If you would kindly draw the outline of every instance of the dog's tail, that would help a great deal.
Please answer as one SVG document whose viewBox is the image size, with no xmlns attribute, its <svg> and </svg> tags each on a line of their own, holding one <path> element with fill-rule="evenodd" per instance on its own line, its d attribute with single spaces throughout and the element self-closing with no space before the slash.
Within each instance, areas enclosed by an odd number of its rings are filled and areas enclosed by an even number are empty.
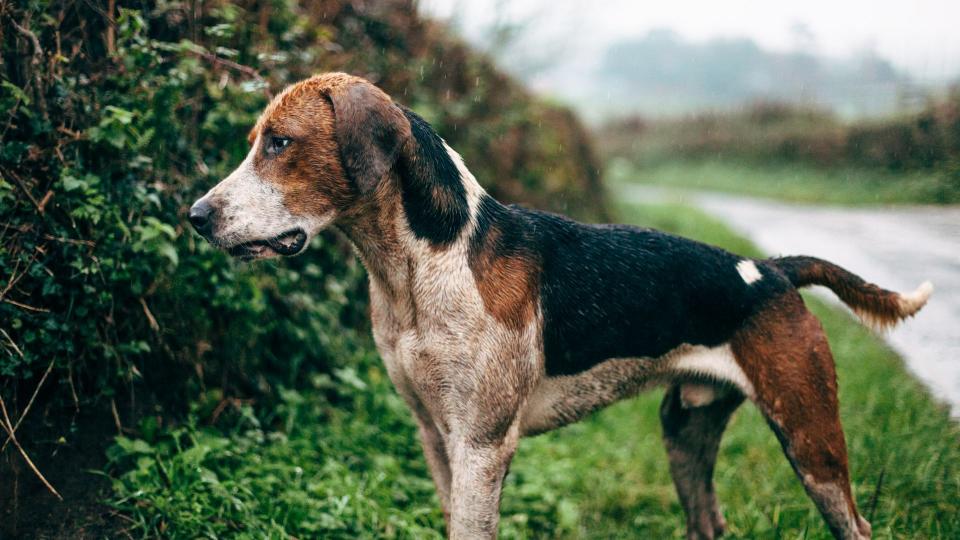
<svg viewBox="0 0 960 540">
<path fill-rule="evenodd" d="M 770 263 L 779 268 L 797 288 L 813 285 L 823 285 L 830 289 L 859 316 L 864 323 L 879 330 L 884 330 L 917 313 L 927 302 L 933 290 L 933 284 L 928 281 L 921 284 L 915 291 L 905 294 L 890 291 L 868 282 L 843 268 L 826 260 L 805 256 L 790 256 L 768 259 Z"/>
</svg>

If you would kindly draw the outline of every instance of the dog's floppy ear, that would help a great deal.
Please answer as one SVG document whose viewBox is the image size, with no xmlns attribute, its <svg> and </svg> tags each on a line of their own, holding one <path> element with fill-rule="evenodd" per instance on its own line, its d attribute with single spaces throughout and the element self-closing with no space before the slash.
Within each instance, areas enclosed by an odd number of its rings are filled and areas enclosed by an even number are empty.
<svg viewBox="0 0 960 540">
<path fill-rule="evenodd" d="M 340 150 L 341 160 L 346 172 L 361 193 L 367 193 L 373 190 L 393 166 L 402 147 L 410 137 L 410 124 L 402 112 L 385 93 L 366 81 L 355 81 L 332 89 L 327 93 L 335 113 L 335 138 Z"/>
</svg>

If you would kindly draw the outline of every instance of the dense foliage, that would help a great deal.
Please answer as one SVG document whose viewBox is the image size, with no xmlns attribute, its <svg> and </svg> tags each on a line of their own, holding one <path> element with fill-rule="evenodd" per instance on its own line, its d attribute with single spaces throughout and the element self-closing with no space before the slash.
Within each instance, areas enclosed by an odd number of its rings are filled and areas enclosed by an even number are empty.
<svg viewBox="0 0 960 540">
<path fill-rule="evenodd" d="M 42 463 L 54 453 L 64 460 L 83 426 L 76 422 L 76 411 L 108 403 L 119 429 L 138 434 L 185 412 L 187 403 L 211 403 L 203 420 L 239 399 L 269 402 L 284 387 L 291 388 L 345 364 L 355 351 L 368 351 L 362 269 L 338 236 L 321 236 L 307 255 L 279 263 L 238 264 L 206 245 L 184 225 L 187 206 L 239 162 L 247 150 L 246 133 L 273 91 L 318 71 L 343 70 L 366 76 L 426 117 L 463 155 L 478 178 L 497 196 L 594 219 L 604 215 L 598 167 L 583 130 L 570 112 L 540 102 L 437 25 L 419 18 L 411 1 L 370 2 L 257 0 L 229 2 L 27 0 L 0 3 L 0 54 L 0 327 L 0 392 L 15 424 L 36 391 L 37 398 L 19 433 L 37 428 L 42 436 L 20 438 Z M 3 466 L 23 471 L 20 457 L 8 450 Z M 7 495 L 17 483 L 3 485 L 0 500 L 17 500 Z"/>
</svg>

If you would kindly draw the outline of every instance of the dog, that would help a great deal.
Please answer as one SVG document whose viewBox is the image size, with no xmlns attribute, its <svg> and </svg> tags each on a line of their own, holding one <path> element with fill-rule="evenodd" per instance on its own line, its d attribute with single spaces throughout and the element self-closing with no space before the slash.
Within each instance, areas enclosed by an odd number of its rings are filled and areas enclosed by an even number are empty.
<svg viewBox="0 0 960 540">
<path fill-rule="evenodd" d="M 908 295 L 884 290 L 827 261 L 805 256 L 758 259 L 741 257 L 715 247 L 654 230 L 622 225 L 585 225 L 554 214 L 499 203 L 484 191 L 462 160 L 424 120 L 366 80 L 343 73 L 327 73 L 291 85 L 270 102 L 247 137 L 252 149 L 237 169 L 196 202 L 188 212 L 193 227 L 211 243 L 244 260 L 299 254 L 319 231 L 332 227 L 350 239 L 368 272 L 373 336 L 392 382 L 413 413 L 451 539 L 496 537 L 501 486 L 519 439 L 576 422 L 592 412 L 658 384 L 668 387 L 660 412 L 671 474 L 686 517 L 688 539 L 713 539 L 726 527 L 711 480 L 721 436 L 732 414 L 744 400 L 751 400 L 766 418 L 798 476 L 835 538 L 869 539 L 872 527 L 859 513 L 851 493 L 846 445 L 839 417 L 835 365 L 820 322 L 807 310 L 797 289 L 812 285 L 826 285 L 869 324 L 887 327 L 920 311 L 933 291 L 929 281 Z"/>
</svg>

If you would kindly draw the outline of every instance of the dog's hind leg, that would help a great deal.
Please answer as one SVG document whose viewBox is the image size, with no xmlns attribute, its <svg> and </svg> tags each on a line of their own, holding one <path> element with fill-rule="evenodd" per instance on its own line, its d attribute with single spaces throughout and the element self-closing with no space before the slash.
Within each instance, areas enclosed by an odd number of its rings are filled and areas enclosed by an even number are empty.
<svg viewBox="0 0 960 540">
<path fill-rule="evenodd" d="M 682 397 L 683 386 L 678 384 L 669 388 L 661 405 L 660 414 L 672 477 L 681 503 L 687 516 L 687 539 L 714 539 L 725 531 L 725 524 L 715 495 L 712 477 L 721 438 L 730 417 L 744 400 L 743 395 L 736 389 L 715 388 L 718 398 L 701 406 L 690 407 Z"/>
<path fill-rule="evenodd" d="M 860 540 L 871 537 L 871 526 L 858 512 L 850 489 L 847 450 L 839 416 L 835 366 L 826 337 L 818 321 L 805 307 L 798 293 L 792 291 L 752 318 L 732 339 L 731 347 L 744 372 L 753 384 L 755 395 L 751 396 L 775 433 L 795 471 L 835 537 L 847 540 Z"/>
</svg>

